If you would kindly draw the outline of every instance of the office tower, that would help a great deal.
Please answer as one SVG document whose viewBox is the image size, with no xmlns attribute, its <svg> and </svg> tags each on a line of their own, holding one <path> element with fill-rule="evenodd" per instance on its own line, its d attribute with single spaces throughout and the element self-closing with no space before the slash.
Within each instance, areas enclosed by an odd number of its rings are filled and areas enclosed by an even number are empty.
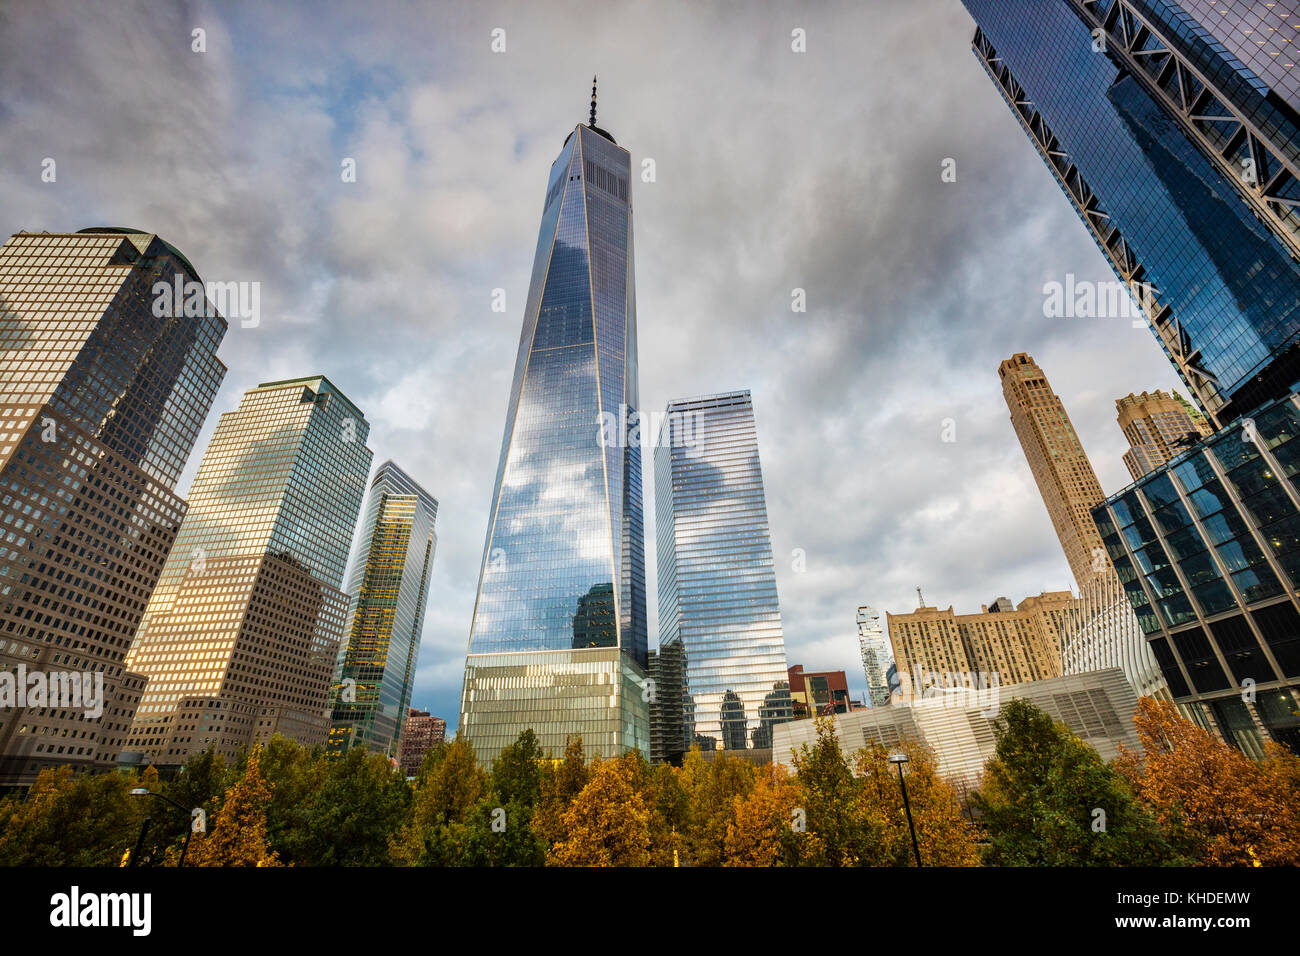
<svg viewBox="0 0 1300 956">
<path fill-rule="evenodd" d="M 1115 575 L 1098 575 L 1080 594 L 1074 605 L 1069 608 L 1061 633 L 1061 675 L 1084 673 L 1118 667 L 1138 695 L 1172 700 L 1167 683 L 1143 634 L 1140 624 L 1121 583 Z"/>
<path fill-rule="evenodd" d="M 882 625 L 880 612 L 868 606 L 858 607 L 857 624 L 862 662 L 867 681 L 869 707 L 887 706 L 890 700 L 890 690 L 887 675 L 889 667 L 893 664 L 892 651 Z"/>
<path fill-rule="evenodd" d="M 1300 578 L 1300 439 L 1300 400 L 1293 395 L 1253 411 L 1251 418 L 1221 430 L 1100 505 L 1093 511 L 1106 549 L 1174 699 L 1197 720 L 1249 754 L 1259 756 L 1268 736 L 1300 752 Z"/>
<path fill-rule="evenodd" d="M 399 761 L 399 767 L 404 776 L 410 778 L 416 775 L 428 752 L 445 741 L 446 731 L 446 721 L 427 712 L 409 707 L 401 739 Z"/>
<path fill-rule="evenodd" d="M 911 701 L 886 708 L 857 709 L 832 718 L 843 755 L 852 764 L 855 752 L 863 746 L 880 746 L 892 753 L 906 740 L 923 744 L 935 755 L 937 773 L 964 794 L 978 789 L 988 761 L 996 755 L 996 734 L 993 722 L 1000 707 L 1012 699 L 1025 699 L 1070 729 L 1108 762 L 1120 755 L 1119 744 L 1131 751 L 1141 750 L 1133 720 L 1139 699 L 1119 669 L 1113 669 L 1027 682 L 959 700 L 943 700 L 941 706 L 929 706 L 930 701 Z M 773 762 L 792 768 L 792 756 L 804 743 L 811 747 L 817 743 L 817 728 L 812 720 L 790 722 L 774 729 Z"/>
<path fill-rule="evenodd" d="M 770 728 L 791 715 L 784 642 L 752 401 L 747 390 L 670 402 L 655 451 L 656 521 L 661 655 L 678 644 L 685 657 L 684 738 L 703 750 L 761 748 L 770 744 Z"/>
<path fill-rule="evenodd" d="M 1098 573 L 1095 563 L 1101 544 L 1090 510 L 1105 497 L 1091 465 L 1059 397 L 1053 393 L 1042 369 L 1026 353 L 1017 353 L 999 365 L 1003 392 L 1015 431 L 1077 584 L 1081 589 Z"/>
<path fill-rule="evenodd" d="M 685 657 L 681 644 L 677 642 L 649 652 L 649 677 L 653 691 L 649 702 L 650 736 L 651 741 L 650 756 L 652 763 L 670 763 L 679 766 L 684 753 L 690 748 L 690 741 L 686 732 L 685 669 Z"/>
<path fill-rule="evenodd" d="M 646 611 L 638 397 L 630 153 L 596 125 L 594 89 L 590 121 L 571 130 L 549 174 L 492 500 L 467 656 L 459 726 L 483 761 L 491 760 L 525 729 L 533 729 L 543 749 L 561 755 L 569 735 L 581 735 L 587 753 L 613 756 L 633 748 L 649 750 Z"/>
<path fill-rule="evenodd" d="M 238 408 L 222 415 L 190 489 L 189 508 L 127 658 L 128 666 L 150 677 L 126 745 L 158 765 L 181 765 L 189 754 L 212 747 L 226 756 L 278 733 L 312 746 L 325 745 L 329 728 L 329 694 L 349 605 L 340 587 L 372 457 L 365 443 L 369 427 L 361 412 L 324 376 L 265 383 L 245 393 Z"/>
<path fill-rule="evenodd" d="M 1130 450 L 1124 453 L 1123 460 L 1134 480 L 1138 480 L 1213 431 L 1207 420 L 1180 397 L 1158 390 L 1152 393 L 1130 394 L 1116 401 L 1118 424 L 1130 443 Z"/>
<path fill-rule="evenodd" d="M 847 676 L 844 671 L 834 671 L 806 672 L 802 665 L 792 665 L 787 672 L 794 719 L 803 719 L 813 716 L 848 713 L 853 708 L 849 696 Z"/>
<path fill-rule="evenodd" d="M 333 712 L 327 754 L 338 755 L 355 746 L 390 755 L 396 754 L 405 717 L 409 710 L 428 593 L 428 583 L 436 545 L 435 524 L 439 502 L 394 463 L 390 460 L 381 465 L 372 480 L 348 590 L 350 601 L 347 630 L 332 696 Z"/>
<path fill-rule="evenodd" d="M 0 708 L 0 784 L 28 784 L 46 766 L 110 770 L 116 763 L 145 679 L 123 668 L 127 650 L 187 508 L 173 489 L 226 370 L 215 354 L 228 326 L 219 314 L 155 314 L 154 283 L 201 283 L 197 271 L 180 252 L 157 236 L 129 229 L 93 227 L 74 234 L 17 233 L 0 247 L 0 627 L 0 670 L 14 674 L 97 675 L 103 686 L 94 706 L 60 706 L 57 698 Z"/>
<path fill-rule="evenodd" d="M 1030 596 L 1014 608 L 1006 598 L 1000 598 L 977 613 L 957 615 L 952 608 L 923 607 L 905 614 L 887 613 L 887 624 L 904 696 L 929 687 L 960 687 L 975 688 L 992 683 L 994 674 L 1000 686 L 1060 676 L 1061 634 L 1075 600 L 1068 590 Z"/>
<path fill-rule="evenodd" d="M 1295 26 L 1300 17 L 1297 0 L 1022 0 L 963 0 L 978 24 L 973 50 L 1121 281 L 1137 292 L 1160 343 L 1197 402 L 1218 427 L 1268 400 L 1285 396 L 1300 376 L 1300 152 Z"/>
</svg>

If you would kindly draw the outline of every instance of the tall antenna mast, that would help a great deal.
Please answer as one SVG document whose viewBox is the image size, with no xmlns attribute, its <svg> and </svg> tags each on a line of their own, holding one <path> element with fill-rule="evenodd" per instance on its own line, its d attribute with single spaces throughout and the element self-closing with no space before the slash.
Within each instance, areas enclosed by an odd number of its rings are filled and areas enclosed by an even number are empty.
<svg viewBox="0 0 1300 956">
<path fill-rule="evenodd" d="M 596 75 L 593 75 L 592 98 L 591 96 L 589 128 L 596 128 L 597 89 L 597 80 Z"/>
</svg>

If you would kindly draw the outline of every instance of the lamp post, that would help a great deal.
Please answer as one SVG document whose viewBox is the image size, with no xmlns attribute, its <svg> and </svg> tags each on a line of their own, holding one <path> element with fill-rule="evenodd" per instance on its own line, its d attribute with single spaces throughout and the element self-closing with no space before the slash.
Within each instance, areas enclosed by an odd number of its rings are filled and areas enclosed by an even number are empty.
<svg viewBox="0 0 1300 956">
<path fill-rule="evenodd" d="M 129 791 L 132 796 L 150 796 L 163 800 L 187 815 L 191 820 L 182 848 L 178 866 L 183 867 L 186 854 L 193 833 L 197 828 L 201 832 L 206 832 L 206 815 L 202 808 L 188 809 L 178 802 L 162 794 L 151 791 L 146 788 L 136 788 Z M 131 866 L 135 866 L 137 857 L 143 843 L 145 835 L 150 823 L 150 818 L 146 817 L 144 821 L 136 849 L 131 858 Z"/>
<path fill-rule="evenodd" d="M 907 763 L 909 758 L 905 753 L 895 752 L 889 756 L 889 761 L 897 766 L 898 770 L 901 790 L 917 867 L 921 867 L 922 863 L 910 808 L 903 772 L 903 765 Z"/>
</svg>

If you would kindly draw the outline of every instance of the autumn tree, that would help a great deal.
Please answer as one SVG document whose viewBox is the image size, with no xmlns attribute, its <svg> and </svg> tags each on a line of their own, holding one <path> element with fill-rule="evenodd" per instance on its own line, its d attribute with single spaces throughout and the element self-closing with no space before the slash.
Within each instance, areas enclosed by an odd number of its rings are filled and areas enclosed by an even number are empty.
<svg viewBox="0 0 1300 956">
<path fill-rule="evenodd" d="M 1030 702 L 1017 698 L 1006 704 L 995 722 L 996 756 L 988 762 L 980 792 L 974 795 L 971 802 L 982 815 L 989 842 L 985 861 L 995 865 L 1076 866 L 1153 865 L 1179 861 L 1156 821 L 1136 800 L 1124 780 L 1094 749 Z"/>
<path fill-rule="evenodd" d="M 785 768 L 779 765 L 768 765 L 757 772 L 753 788 L 747 795 L 734 797 L 734 811 L 728 823 L 724 843 L 723 865 L 757 867 L 798 865 L 801 836 L 795 830 L 795 812 L 801 802 L 800 790 Z"/>
<path fill-rule="evenodd" d="M 397 863 L 407 865 L 440 866 L 454 864 L 458 856 L 457 833 L 453 826 L 464 822 L 470 811 L 487 792 L 488 775 L 477 766 L 472 744 L 459 734 L 452 742 L 440 750 L 438 757 L 427 768 L 423 784 L 418 787 L 406 822 L 389 841 L 390 857 Z"/>
<path fill-rule="evenodd" d="M 310 799 L 301 832 L 293 842 L 296 863 L 319 866 L 379 866 L 389 862 L 387 850 L 388 840 L 405 821 L 412 798 L 411 788 L 385 755 L 367 752 L 361 748 L 353 748 L 341 756 L 328 760 L 323 782 Z"/>
<path fill-rule="evenodd" d="M 587 766 L 581 737 L 576 735 L 568 738 L 564 755 L 558 766 L 543 766 L 539 786 L 539 802 L 533 816 L 532 826 L 547 849 L 566 838 L 564 815 L 571 803 L 589 782 L 590 772 Z"/>
<path fill-rule="evenodd" d="M 275 734 L 260 749 L 258 755 L 260 773 L 270 789 L 271 796 L 267 808 L 267 844 L 281 860 L 291 862 L 308 862 L 311 856 L 303 844 L 307 837 L 309 816 L 314 798 L 324 783 L 327 771 L 326 761 L 322 753 L 316 752 L 283 735 Z M 228 771 L 235 780 L 243 776 L 251 751 L 245 750 L 240 753 Z"/>
<path fill-rule="evenodd" d="M 860 798 L 861 782 L 856 779 L 841 749 L 833 717 L 816 717 L 816 742 L 810 747 L 805 743 L 793 754 L 793 758 L 806 831 L 799 844 L 801 865 L 818 866 L 876 866 L 888 863 L 884 820 L 868 814 L 869 805 Z"/>
<path fill-rule="evenodd" d="M 193 755 L 171 780 L 161 781 L 154 766 L 145 767 L 136 786 L 167 796 L 186 809 L 203 808 L 209 820 L 214 818 L 225 790 L 234 780 L 228 777 L 224 758 L 210 747 L 206 751 Z M 145 804 L 151 823 L 140 862 L 171 866 L 178 865 L 181 850 L 192 827 L 192 816 L 160 801 Z"/>
<path fill-rule="evenodd" d="M 271 801 L 272 788 L 261 773 L 260 766 L 261 747 L 255 747 L 246 755 L 242 778 L 226 791 L 220 807 L 206 834 L 194 834 L 186 861 L 189 866 L 281 866 L 278 856 L 267 845 L 267 809 Z"/>
<path fill-rule="evenodd" d="M 98 774 L 76 773 L 69 767 L 41 770 L 25 798 L 11 797 L 0 801 L 0 866 L 118 866 L 125 851 L 133 847 L 144 817 L 151 810 L 142 799 L 130 796 L 129 791 L 141 785 L 135 777 L 121 774 Z"/>
<path fill-rule="evenodd" d="M 916 866 L 916 855 L 906 817 L 909 805 L 923 866 L 979 866 L 980 854 L 974 826 L 962 815 L 961 802 L 952 786 L 940 776 L 933 750 L 918 741 L 905 739 L 897 749 L 908 756 L 906 765 L 907 805 L 903 804 L 903 790 L 894 764 L 890 763 L 890 752 L 880 745 L 858 749 L 853 758 L 862 784 L 859 790 L 866 818 L 884 821 L 883 839 L 886 861 L 892 866 Z"/>
<path fill-rule="evenodd" d="M 478 866 L 538 866 L 545 862 L 546 847 L 532 826 L 532 819 L 540 799 L 543 774 L 543 753 L 533 731 L 526 728 L 514 742 L 503 749 L 491 768 L 486 795 L 475 804 L 463 823 L 457 824 L 454 837 L 459 865 Z"/>
<path fill-rule="evenodd" d="M 682 784 L 680 772 L 672 765 L 665 763 L 652 767 L 647 765 L 644 777 L 647 803 L 651 810 L 652 865 L 659 866 L 683 865 L 688 863 L 686 841 L 690 818 L 690 797 Z"/>
<path fill-rule="evenodd" d="M 691 748 L 678 775 L 688 802 L 688 812 L 685 822 L 684 838 L 685 850 L 691 865 L 706 866 L 722 865 L 726 855 L 725 843 L 729 824 L 734 817 L 736 797 L 746 797 L 754 788 L 755 769 L 752 764 L 721 751 L 706 760 L 697 747 Z"/>
<path fill-rule="evenodd" d="M 619 758 L 595 761 L 590 769 L 589 780 L 562 815 L 565 838 L 552 847 L 548 862 L 562 866 L 648 866 L 651 861 L 651 811 L 644 794 L 635 787 L 637 769 L 635 755 L 625 755 Z"/>
<path fill-rule="evenodd" d="M 1142 698 L 1134 719 L 1143 752 L 1125 751 L 1116 763 L 1142 802 L 1148 806 L 1181 848 L 1204 865 L 1300 865 L 1300 815 L 1292 777 L 1296 765 L 1274 748 L 1265 764 L 1256 764 L 1239 751 L 1214 738 L 1209 732 L 1182 717 L 1171 702 Z"/>
</svg>

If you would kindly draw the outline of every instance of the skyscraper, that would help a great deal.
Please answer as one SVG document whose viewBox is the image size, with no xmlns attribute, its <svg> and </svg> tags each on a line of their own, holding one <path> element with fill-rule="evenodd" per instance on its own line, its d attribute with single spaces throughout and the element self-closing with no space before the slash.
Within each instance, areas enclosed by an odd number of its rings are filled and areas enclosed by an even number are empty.
<svg viewBox="0 0 1300 956">
<path fill-rule="evenodd" d="M 890 690 L 887 676 L 889 668 L 894 662 L 891 648 L 881 622 L 880 612 L 868 606 L 861 606 L 857 612 L 857 624 L 862 662 L 867 681 L 869 702 L 872 707 L 887 706 L 890 700 Z"/>
<path fill-rule="evenodd" d="M 1053 393 L 1042 369 L 1027 354 L 1019 353 L 1002 362 L 999 368 L 1003 391 L 1013 425 L 1076 582 L 1083 589 L 1095 575 L 1094 561 L 1100 553 L 1101 541 L 1090 511 L 1105 498 L 1097 478 L 1059 397 Z"/>
<path fill-rule="evenodd" d="M 635 435 L 638 395 L 630 153 L 595 123 L 595 89 L 590 121 L 571 130 L 549 174 L 492 501 L 467 654 L 459 730 L 470 738 L 480 759 L 490 760 L 525 729 L 533 729 L 543 749 L 562 754 L 568 735 L 581 734 L 587 752 L 612 756 L 632 748 L 648 751 L 647 649 L 640 447 Z"/>
<path fill-rule="evenodd" d="M 158 236 L 122 228 L 92 228 L 74 234 L 18 233 L 0 247 L 0 601 L 0 671 L 98 676 L 103 686 L 96 703 L 75 707 L 50 699 L 0 708 L 0 783 L 30 783 L 44 766 L 108 769 L 115 765 L 145 680 L 123 668 L 127 650 L 187 508 L 173 489 L 226 370 L 215 354 L 227 321 L 213 311 L 190 317 L 154 308 L 153 285 L 202 281 L 188 259 Z"/>
<path fill-rule="evenodd" d="M 973 50 L 1120 279 L 1139 291 L 1158 339 L 1199 405 L 1221 426 L 1263 402 L 1283 396 L 1300 376 L 1300 107 L 1295 23 L 1300 20 L 1299 0 L 1025 0 L 963 0 L 978 24 Z"/>
<path fill-rule="evenodd" d="M 1300 752 L 1300 523 L 1300 396 L 1292 396 L 1255 410 L 1249 420 L 1220 430 L 1098 506 L 1094 513 L 1107 552 L 1175 702 L 1194 719 L 1251 755 L 1260 756 L 1269 737 Z"/>
<path fill-rule="evenodd" d="M 1158 390 L 1152 393 L 1130 394 L 1116 401 L 1118 424 L 1130 443 L 1130 450 L 1123 455 L 1124 462 L 1135 481 L 1150 472 L 1187 448 L 1191 444 L 1212 433 L 1207 420 L 1180 397 Z"/>
<path fill-rule="evenodd" d="M 656 687 L 656 700 L 668 702 L 672 693 L 683 695 L 683 740 L 707 750 L 770 747 L 770 727 L 792 716 L 783 634 L 751 395 L 745 390 L 670 402 L 655 451 L 656 517 L 660 637 L 660 654 L 681 653 L 685 660 L 683 689 Z"/>
<path fill-rule="evenodd" d="M 651 745 L 650 758 L 653 763 L 671 763 L 678 766 L 691 743 L 686 734 L 685 658 L 680 641 L 649 652 L 649 676 L 653 690 L 649 704 Z"/>
<path fill-rule="evenodd" d="M 964 0 L 978 22 L 973 49 L 1117 274 L 1143 291 L 1144 307 L 1166 353 L 1217 430 L 1092 510 L 1103 544 L 1173 697 L 1191 717 L 1249 753 L 1260 754 L 1267 736 L 1300 750 L 1300 597 L 1297 593 L 1300 515 L 1291 449 L 1298 422 L 1294 383 L 1300 379 L 1300 180 L 1300 84 L 1295 71 L 1300 1 L 1207 0 Z"/>
<path fill-rule="evenodd" d="M 333 695 L 333 710 L 328 753 L 339 754 L 355 746 L 390 755 L 396 754 L 404 721 L 409 710 L 428 593 L 428 583 L 436 545 L 435 525 L 438 501 L 389 460 L 380 466 L 372 480 L 348 591 L 350 602 L 346 641 L 343 645 Z"/>
<path fill-rule="evenodd" d="M 126 745 L 160 765 L 176 765 L 212 744 L 223 755 L 279 733 L 310 745 L 324 745 L 329 729 L 328 698 L 349 604 L 341 585 L 372 456 L 365 443 L 369 427 L 361 412 L 324 376 L 265 383 L 246 392 L 238 408 L 222 415 L 190 490 L 189 509 L 127 658 L 128 666 L 150 677 Z"/>
</svg>

